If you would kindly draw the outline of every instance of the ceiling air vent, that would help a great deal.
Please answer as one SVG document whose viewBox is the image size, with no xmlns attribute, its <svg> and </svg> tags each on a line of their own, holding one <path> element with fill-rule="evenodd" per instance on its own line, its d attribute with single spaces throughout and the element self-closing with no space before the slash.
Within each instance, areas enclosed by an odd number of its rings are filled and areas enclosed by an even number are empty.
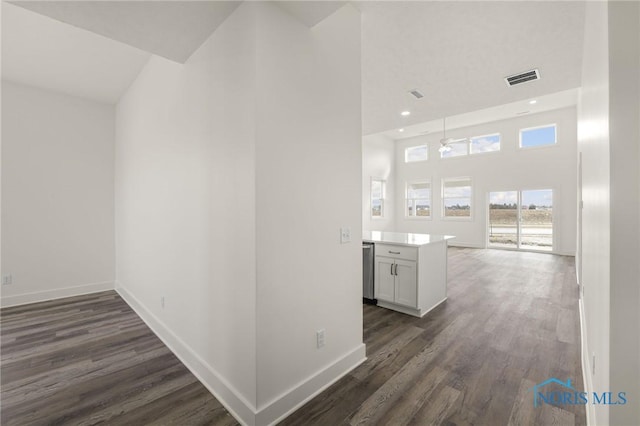
<svg viewBox="0 0 640 426">
<path fill-rule="evenodd" d="M 408 92 L 415 97 L 417 99 L 423 98 L 424 96 L 421 92 L 416 89 L 412 90 Z"/>
<path fill-rule="evenodd" d="M 524 72 L 511 76 L 505 77 L 505 81 L 508 86 L 514 86 L 526 82 L 540 79 L 540 74 L 538 69 L 528 71 Z"/>
</svg>

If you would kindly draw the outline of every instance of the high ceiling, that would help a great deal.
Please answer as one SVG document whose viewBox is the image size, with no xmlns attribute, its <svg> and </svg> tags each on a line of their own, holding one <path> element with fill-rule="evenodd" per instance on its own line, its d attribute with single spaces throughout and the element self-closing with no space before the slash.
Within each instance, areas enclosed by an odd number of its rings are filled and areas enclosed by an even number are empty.
<svg viewBox="0 0 640 426">
<path fill-rule="evenodd" d="M 391 1 L 387 2 L 364 1 L 351 3 L 362 11 L 362 63 L 363 129 L 365 134 L 392 130 L 472 111 L 481 110 L 579 87 L 583 38 L 584 6 L 582 1 L 502 2 Z M 3 2 L 2 39 L 3 78 L 112 103 L 116 102 L 152 53 L 183 63 L 240 3 L 232 1 L 21 1 L 20 8 Z M 346 3 L 341 1 L 281 1 L 275 3 L 310 27 L 314 25 Z M 504 76 L 538 67 L 542 79 L 510 88 L 503 81 Z M 418 101 L 406 92 L 417 88 L 426 96 Z M 399 115 L 404 109 L 412 112 L 407 118 Z"/>
<path fill-rule="evenodd" d="M 130 85 L 149 58 L 149 53 L 84 30 L 65 24 L 7 3 L 2 3 L 2 79 L 107 103 L 115 103 Z"/>
<path fill-rule="evenodd" d="M 484 1 L 463 2 L 427 1 L 423 2 L 362 2 L 357 5 L 362 10 L 362 73 L 364 134 L 374 133 L 453 115 L 482 109 L 580 86 L 584 17 L 584 3 L 569 1 L 513 1 L 488 2 Z M 537 67 L 542 75 L 540 80 L 509 88 L 502 78 Z M 407 93 L 417 88 L 424 94 L 424 98 L 417 100 Z M 411 116 L 400 117 L 400 111 L 411 110 Z"/>
<path fill-rule="evenodd" d="M 233 1 L 57 1 L 12 1 L 22 7 L 71 25 L 82 28 L 160 56 L 183 63 L 241 3 Z"/>
</svg>

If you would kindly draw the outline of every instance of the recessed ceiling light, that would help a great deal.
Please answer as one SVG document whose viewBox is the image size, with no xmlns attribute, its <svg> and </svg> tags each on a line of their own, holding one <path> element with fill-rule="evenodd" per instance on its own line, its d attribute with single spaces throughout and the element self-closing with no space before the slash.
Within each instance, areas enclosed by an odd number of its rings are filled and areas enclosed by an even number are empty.
<svg viewBox="0 0 640 426">
<path fill-rule="evenodd" d="M 399 130 L 398 128 L 398 132 L 404 132 L 405 129 L 404 128 L 400 128 Z"/>
<path fill-rule="evenodd" d="M 402 111 L 401 114 L 403 116 L 408 116 L 412 113 L 409 111 Z"/>
<path fill-rule="evenodd" d="M 532 100 L 528 102 L 530 103 L 528 104 L 531 104 L 532 105 L 537 103 L 537 100 Z"/>
</svg>

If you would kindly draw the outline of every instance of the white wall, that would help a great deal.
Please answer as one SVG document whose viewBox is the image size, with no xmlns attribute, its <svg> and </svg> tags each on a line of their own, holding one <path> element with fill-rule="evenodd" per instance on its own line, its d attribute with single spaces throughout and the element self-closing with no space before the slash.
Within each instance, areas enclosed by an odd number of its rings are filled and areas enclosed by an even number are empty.
<svg viewBox="0 0 640 426">
<path fill-rule="evenodd" d="M 587 2 L 585 20 L 585 39 L 583 55 L 582 84 L 579 106 L 578 135 L 578 149 L 582 156 L 582 197 L 584 205 L 582 212 L 582 252 L 580 280 L 584 291 L 582 296 L 583 316 L 583 367 L 588 390 L 609 390 L 609 297 L 610 239 L 609 226 L 610 220 L 609 205 L 609 96 L 607 6 L 606 2 Z M 603 406 L 588 406 L 588 414 L 592 424 L 605 425 L 609 423 L 608 410 Z M 597 368 L 595 375 L 592 370 L 592 356 L 596 356 Z"/>
<path fill-rule="evenodd" d="M 360 249 L 360 193 L 361 163 L 359 13 L 349 5 L 310 30 L 271 3 L 243 3 L 183 66 L 154 56 L 117 106 L 116 165 L 116 221 L 117 281 L 123 296 L 232 412 L 246 424 L 270 424 L 363 360 Z M 353 243 L 340 245 L 340 226 L 352 227 Z M 316 333 L 320 329 L 326 329 L 326 347 L 316 350 Z"/>
<path fill-rule="evenodd" d="M 253 79 L 255 47 L 252 9 L 243 5 L 182 65 L 156 56 L 152 58 L 117 105 L 116 126 L 116 254 L 117 283 L 123 295 L 208 386 L 239 417 L 250 417 L 255 403 L 255 240 L 254 109 Z"/>
<path fill-rule="evenodd" d="M 640 117 L 640 85 L 638 79 L 640 70 L 640 2 L 611 1 L 609 5 L 609 92 L 610 180 L 611 249 L 610 306 L 610 389 L 626 391 L 631 402 L 624 406 L 610 408 L 610 424 L 640 424 L 640 367 L 637 362 L 640 351 L 640 337 L 637 332 L 628 333 L 630 329 L 637 330 L 640 326 L 640 307 L 638 303 L 640 296 L 640 223 L 638 213 L 640 206 L 640 131 L 638 124 Z"/>
<path fill-rule="evenodd" d="M 363 230 L 370 231 L 395 231 L 395 210 L 394 206 L 395 200 L 395 142 L 391 139 L 381 134 L 364 136 L 362 146 L 363 159 L 362 188 L 362 216 Z M 371 178 L 380 178 L 386 180 L 386 193 L 384 218 L 371 218 Z"/>
<path fill-rule="evenodd" d="M 1 306 L 27 303 L 81 294 L 113 288 L 114 272 L 113 154 L 114 150 L 114 110 L 112 106 L 13 83 L 2 80 L 2 275 L 12 274 L 13 284 L 2 287 Z"/>
<path fill-rule="evenodd" d="M 300 402 L 351 368 L 365 357 L 362 341 L 362 300 L 360 184 L 362 173 L 360 71 L 360 14 L 353 6 L 347 5 L 310 30 L 273 4 L 260 2 L 258 6 L 256 166 L 257 296 L 257 381 L 258 424 L 268 424 L 292 404 Z M 340 244 L 340 229 L 343 225 L 352 229 L 352 243 Z M 316 330 L 326 330 L 326 347 L 316 349 Z"/>
<path fill-rule="evenodd" d="M 606 424 L 623 425 L 640 423 L 640 407 L 637 403 L 640 393 L 640 337 L 637 331 L 640 326 L 639 308 L 640 304 L 639 266 L 640 250 L 640 177 L 638 171 L 640 164 L 640 131 L 638 124 L 640 117 L 640 8 L 637 2 L 595 2 L 586 4 L 585 43 L 583 62 L 583 82 L 579 112 L 579 151 L 582 155 L 583 187 L 581 283 L 583 287 L 582 307 L 584 370 L 589 391 L 627 392 L 629 403 L 622 406 L 601 406 L 589 407 L 588 412 L 591 424 Z"/>
<path fill-rule="evenodd" d="M 555 238 L 553 252 L 563 254 L 575 255 L 576 224 L 576 111 L 574 107 L 558 110 L 535 114 L 447 131 L 447 136 L 454 138 L 469 137 L 497 133 L 501 133 L 501 150 L 496 152 L 441 159 L 438 150 L 441 134 L 431 134 L 397 141 L 395 158 L 396 194 L 396 231 L 403 232 L 444 234 L 457 236 L 450 244 L 485 248 L 487 239 L 487 222 L 488 192 L 493 191 L 540 189 L 554 189 L 553 223 Z M 448 177 L 471 177 L 473 194 L 472 220 L 443 219 L 441 205 L 441 180 Z M 432 219 L 406 218 L 404 209 L 405 183 L 418 180 L 430 179 L 432 186 Z M 519 149 L 519 129 L 557 123 L 557 142 L 556 146 L 527 149 Z M 426 162 L 404 163 L 404 148 L 422 144 L 429 144 L 429 158 Z"/>
</svg>

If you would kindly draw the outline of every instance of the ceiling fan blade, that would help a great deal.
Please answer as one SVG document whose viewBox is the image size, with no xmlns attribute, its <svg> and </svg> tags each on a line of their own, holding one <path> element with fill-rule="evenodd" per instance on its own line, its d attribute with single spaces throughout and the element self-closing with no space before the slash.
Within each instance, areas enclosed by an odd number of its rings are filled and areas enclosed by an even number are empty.
<svg viewBox="0 0 640 426">
<path fill-rule="evenodd" d="M 468 138 L 464 138 L 456 139 L 449 138 L 449 141 L 446 143 L 449 143 L 464 142 L 468 141 Z"/>
</svg>

